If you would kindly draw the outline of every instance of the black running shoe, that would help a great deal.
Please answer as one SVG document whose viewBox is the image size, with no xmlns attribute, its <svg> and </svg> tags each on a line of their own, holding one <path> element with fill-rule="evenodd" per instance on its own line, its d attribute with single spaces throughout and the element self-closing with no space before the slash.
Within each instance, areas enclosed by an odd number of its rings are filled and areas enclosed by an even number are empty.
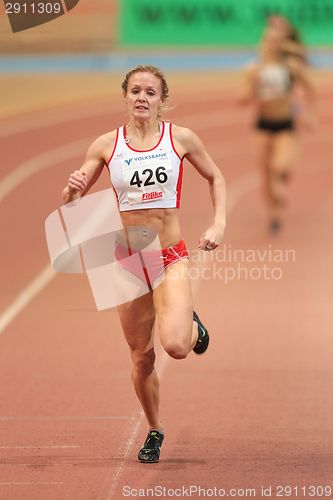
<svg viewBox="0 0 333 500">
<path fill-rule="evenodd" d="M 146 439 L 141 449 L 138 454 L 138 460 L 143 463 L 155 463 L 159 461 L 160 453 L 161 446 L 164 438 L 164 434 L 156 430 L 149 431 Z"/>
<path fill-rule="evenodd" d="M 197 354 L 202 354 L 207 350 L 209 343 L 209 337 L 207 329 L 206 329 L 196 313 L 193 310 L 193 321 L 197 322 L 198 328 L 198 339 L 196 344 L 193 349 L 193 351 Z"/>
</svg>

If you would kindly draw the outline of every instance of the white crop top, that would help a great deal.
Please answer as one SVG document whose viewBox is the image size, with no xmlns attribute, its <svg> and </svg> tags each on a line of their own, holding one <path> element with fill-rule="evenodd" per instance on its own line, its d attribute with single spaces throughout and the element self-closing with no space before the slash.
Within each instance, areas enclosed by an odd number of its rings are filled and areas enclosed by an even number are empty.
<svg viewBox="0 0 333 500">
<path fill-rule="evenodd" d="M 271 100 L 283 97 L 285 97 L 291 89 L 291 81 L 289 71 L 287 67 L 282 64 L 275 63 L 273 64 L 268 64 L 264 66 L 260 69 L 259 76 L 258 95 L 261 99 L 266 100 Z"/>
<path fill-rule="evenodd" d="M 161 122 L 162 128 L 160 139 L 154 148 L 147 150 L 137 150 L 133 148 L 125 140 L 125 126 L 118 128 L 114 149 L 107 165 L 109 170 L 112 184 L 117 196 L 120 212 L 140 209 L 157 208 L 179 208 L 180 202 L 183 167 L 182 159 L 175 150 L 172 137 L 172 124 L 167 122 Z"/>
</svg>

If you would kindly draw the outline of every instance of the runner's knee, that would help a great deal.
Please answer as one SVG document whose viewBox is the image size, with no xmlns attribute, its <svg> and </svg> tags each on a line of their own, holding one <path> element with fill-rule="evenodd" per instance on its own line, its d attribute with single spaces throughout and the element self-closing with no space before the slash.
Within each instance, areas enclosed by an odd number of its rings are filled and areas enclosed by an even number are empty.
<svg viewBox="0 0 333 500">
<path fill-rule="evenodd" d="M 154 348 L 152 348 L 146 352 L 136 351 L 132 351 L 132 357 L 135 370 L 138 375 L 142 377 L 147 377 L 153 372 L 155 359 L 155 355 Z"/>
<path fill-rule="evenodd" d="M 169 341 L 165 343 L 164 343 L 163 347 L 169 356 L 175 359 L 185 359 L 189 351 L 188 348 L 185 343 L 177 341 Z"/>
</svg>

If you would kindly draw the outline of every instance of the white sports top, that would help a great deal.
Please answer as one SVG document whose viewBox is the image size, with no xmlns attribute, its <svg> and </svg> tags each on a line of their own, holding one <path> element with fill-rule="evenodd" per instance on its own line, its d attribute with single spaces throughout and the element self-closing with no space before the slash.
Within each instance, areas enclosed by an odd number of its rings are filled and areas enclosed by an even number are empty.
<svg viewBox="0 0 333 500">
<path fill-rule="evenodd" d="M 179 208 L 180 202 L 183 167 L 183 160 L 175 150 L 172 137 L 172 124 L 167 122 L 161 122 L 162 128 L 160 139 L 154 148 L 147 150 L 137 150 L 133 148 L 125 141 L 126 131 L 124 126 L 117 129 L 115 145 L 110 159 L 107 164 L 110 174 L 112 184 L 117 196 L 120 212 L 140 209 L 157 208 Z"/>
<path fill-rule="evenodd" d="M 280 98 L 286 96 L 291 88 L 291 81 L 289 71 L 287 67 L 282 64 L 274 63 L 272 64 L 268 64 L 264 66 L 260 69 L 259 76 L 259 83 L 257 92 L 259 97 L 263 100 L 271 100 Z"/>
</svg>

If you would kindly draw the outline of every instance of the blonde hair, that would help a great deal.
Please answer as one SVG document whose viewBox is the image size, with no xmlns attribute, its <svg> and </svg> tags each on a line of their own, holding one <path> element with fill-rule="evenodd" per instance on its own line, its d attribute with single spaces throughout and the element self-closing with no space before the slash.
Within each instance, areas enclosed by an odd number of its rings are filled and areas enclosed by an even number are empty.
<svg viewBox="0 0 333 500">
<path fill-rule="evenodd" d="M 161 70 L 154 66 L 148 65 L 138 65 L 132 69 L 127 73 L 123 82 L 121 86 L 125 95 L 127 94 L 128 88 L 128 84 L 130 77 L 134 74 L 141 72 L 147 72 L 152 74 L 160 79 L 161 84 L 162 96 L 162 100 L 165 101 L 169 96 L 169 91 L 165 76 L 164 75 Z"/>
</svg>

